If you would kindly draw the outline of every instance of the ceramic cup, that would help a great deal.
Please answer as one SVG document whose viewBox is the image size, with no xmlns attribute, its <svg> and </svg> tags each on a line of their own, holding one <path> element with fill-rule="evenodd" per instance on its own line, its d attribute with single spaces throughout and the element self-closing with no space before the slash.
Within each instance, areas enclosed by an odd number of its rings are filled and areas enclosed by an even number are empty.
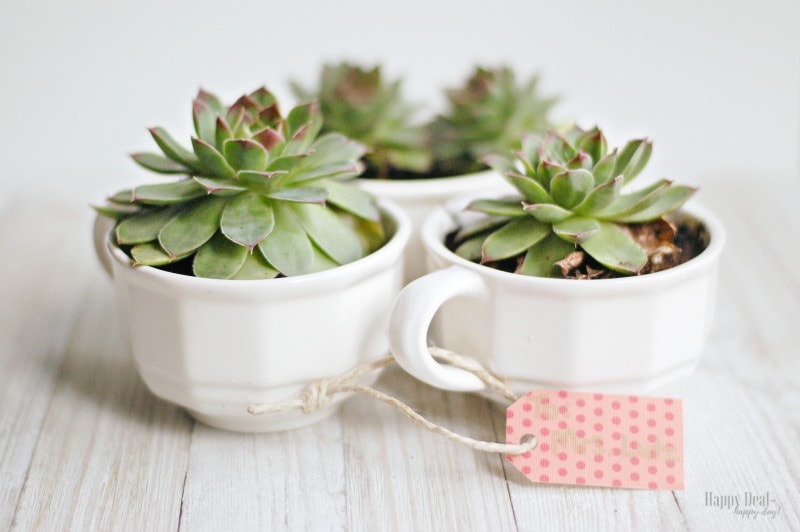
<svg viewBox="0 0 800 532">
<path fill-rule="evenodd" d="M 356 180 L 360 187 L 370 192 L 377 197 L 391 201 L 399 205 L 410 217 L 412 224 L 412 235 L 405 253 L 405 282 L 407 283 L 427 273 L 425 265 L 425 253 L 421 237 L 421 229 L 425 219 L 437 207 L 459 196 L 490 193 L 500 187 L 512 193 L 514 189 L 495 171 L 488 170 L 481 172 L 450 177 L 439 177 L 420 179 L 406 179 L 384 180 L 362 178 Z"/>
<path fill-rule="evenodd" d="M 357 261 L 325 271 L 295 277 L 260 280 L 227 280 L 205 279 L 171 273 L 151 267 L 131 267 L 130 258 L 108 240 L 113 221 L 100 216 L 95 226 L 95 241 L 99 257 L 113 277 L 121 321 L 129 339 L 135 363 L 146 385 L 155 395 L 186 408 L 196 419 L 214 427 L 241 432 L 263 432 L 290 429 L 313 423 L 333 413 L 340 397 L 318 412 L 306 415 L 299 410 L 253 416 L 246 410 L 251 403 L 271 404 L 299 398 L 308 382 L 340 375 L 365 362 L 388 354 L 388 345 L 385 333 L 391 308 L 402 282 L 402 254 L 410 234 L 410 222 L 402 210 L 386 201 L 380 204 L 391 238 L 382 248 Z"/>
<path fill-rule="evenodd" d="M 468 372 L 436 363 L 427 352 L 428 338 L 438 346 L 473 358 L 506 380 L 518 395 L 538 387 L 621 393 L 649 393 L 663 390 L 692 372 L 702 352 L 712 316 L 718 261 L 725 237 L 718 219 L 701 207 L 688 207 L 682 212 L 703 222 L 710 238 L 707 248 L 696 258 L 668 270 L 637 277 L 600 280 L 580 280 L 537 278 L 500 271 L 462 259 L 444 246 L 444 237 L 462 223 L 461 217 L 475 215 L 461 212 L 467 200 L 459 200 L 436 210 L 426 221 L 421 234 L 431 272 L 404 288 L 395 305 L 389 325 L 390 347 L 399 364 L 412 375 L 434 386 L 455 391 L 482 391 L 484 384 Z"/>
</svg>

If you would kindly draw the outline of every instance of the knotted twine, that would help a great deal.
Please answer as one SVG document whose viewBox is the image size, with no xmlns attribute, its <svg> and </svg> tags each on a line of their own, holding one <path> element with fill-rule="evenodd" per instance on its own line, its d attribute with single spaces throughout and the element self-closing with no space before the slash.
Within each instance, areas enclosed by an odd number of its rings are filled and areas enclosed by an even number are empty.
<svg viewBox="0 0 800 532">
<path fill-rule="evenodd" d="M 274 404 L 252 404 L 247 408 L 250 414 L 259 415 L 300 410 L 305 414 L 311 414 L 325 407 L 337 394 L 351 392 L 368 396 L 381 401 L 395 408 L 414 423 L 451 440 L 479 451 L 507 454 L 521 454 L 533 450 L 538 443 L 535 437 L 527 438 L 519 444 L 506 444 L 476 440 L 453 432 L 426 419 L 400 400 L 371 387 L 358 383 L 367 375 L 395 363 L 395 359 L 390 356 L 363 364 L 344 374 L 337 377 L 316 380 L 307 384 L 300 398 Z M 437 360 L 469 372 L 477 377 L 490 389 L 512 402 L 516 401 L 518 397 L 506 386 L 502 380 L 475 363 L 453 352 L 435 347 L 429 347 L 429 353 Z"/>
</svg>

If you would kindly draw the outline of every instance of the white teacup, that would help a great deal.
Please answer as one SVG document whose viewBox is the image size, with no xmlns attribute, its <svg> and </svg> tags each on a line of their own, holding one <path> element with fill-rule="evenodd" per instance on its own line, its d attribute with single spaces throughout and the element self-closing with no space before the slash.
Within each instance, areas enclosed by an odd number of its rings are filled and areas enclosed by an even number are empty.
<svg viewBox="0 0 800 532">
<path fill-rule="evenodd" d="M 579 280 L 538 278 L 500 271 L 465 260 L 445 247 L 443 239 L 473 213 L 461 212 L 466 200 L 462 198 L 436 210 L 424 223 L 422 234 L 430 273 L 414 281 L 401 292 L 392 314 L 389 332 L 391 350 L 401 366 L 417 378 L 439 388 L 458 391 L 476 391 L 485 388 L 482 382 L 469 372 L 436 363 L 427 350 L 429 335 L 435 345 L 473 358 L 508 381 L 511 389 L 520 394 L 537 387 L 628 393 L 661 392 L 693 371 L 703 350 L 713 312 L 717 265 L 724 241 L 724 230 L 715 216 L 700 207 L 685 208 L 683 214 L 702 221 L 711 239 L 704 252 L 682 265 L 656 273 L 634 277 L 599 280 Z"/>
<path fill-rule="evenodd" d="M 258 432 L 284 430 L 310 424 L 337 411 L 333 404 L 311 415 L 298 410 L 254 416 L 248 412 L 248 405 L 281 403 L 299 398 L 310 381 L 338 376 L 363 363 L 389 353 L 385 332 L 393 301 L 402 286 L 402 254 L 411 232 L 409 219 L 401 209 L 387 202 L 380 203 L 391 239 L 384 246 L 361 260 L 325 271 L 294 277 L 260 280 L 228 280 L 206 279 L 172 273 L 150 267 L 132 267 L 128 256 L 110 242 L 108 237 L 114 221 L 99 216 L 95 225 L 95 243 L 99 258 L 113 278 L 123 331 L 129 338 L 135 363 L 146 385 L 155 395 L 184 407 L 197 419 L 212 426 L 235 431 Z"/>
</svg>

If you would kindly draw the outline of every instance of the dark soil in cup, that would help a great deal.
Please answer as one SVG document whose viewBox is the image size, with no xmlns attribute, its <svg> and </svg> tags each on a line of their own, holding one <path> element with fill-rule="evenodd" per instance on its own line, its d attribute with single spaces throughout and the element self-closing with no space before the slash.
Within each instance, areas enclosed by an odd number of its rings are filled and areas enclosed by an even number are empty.
<svg viewBox="0 0 800 532">
<path fill-rule="evenodd" d="M 648 262 L 638 275 L 644 275 L 672 268 L 686 262 L 699 255 L 708 245 L 710 238 L 705 226 L 694 218 L 681 214 L 675 214 L 665 219 L 639 224 L 630 224 L 620 226 L 632 236 L 648 255 Z M 577 247 L 576 251 L 557 263 L 564 278 L 571 279 L 608 279 L 627 276 L 607 269 Z M 500 261 L 484 263 L 485 266 L 517 274 L 525 254 Z M 445 244 L 452 252 L 455 248 L 454 239 L 457 230 L 447 234 Z"/>
</svg>

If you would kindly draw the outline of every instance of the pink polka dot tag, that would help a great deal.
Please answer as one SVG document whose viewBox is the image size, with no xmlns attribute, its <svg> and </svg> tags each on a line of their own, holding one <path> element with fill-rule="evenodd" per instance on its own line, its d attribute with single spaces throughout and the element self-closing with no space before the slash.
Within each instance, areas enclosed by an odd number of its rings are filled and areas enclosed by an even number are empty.
<svg viewBox="0 0 800 532">
<path fill-rule="evenodd" d="M 528 435 L 536 436 L 539 445 L 532 451 L 523 455 L 508 455 L 507 459 L 533 482 L 640 489 L 679 490 L 684 488 L 682 402 L 676 399 L 636 396 L 628 396 L 548 390 L 533 390 L 509 407 L 507 413 L 507 444 L 517 444 Z"/>
</svg>

